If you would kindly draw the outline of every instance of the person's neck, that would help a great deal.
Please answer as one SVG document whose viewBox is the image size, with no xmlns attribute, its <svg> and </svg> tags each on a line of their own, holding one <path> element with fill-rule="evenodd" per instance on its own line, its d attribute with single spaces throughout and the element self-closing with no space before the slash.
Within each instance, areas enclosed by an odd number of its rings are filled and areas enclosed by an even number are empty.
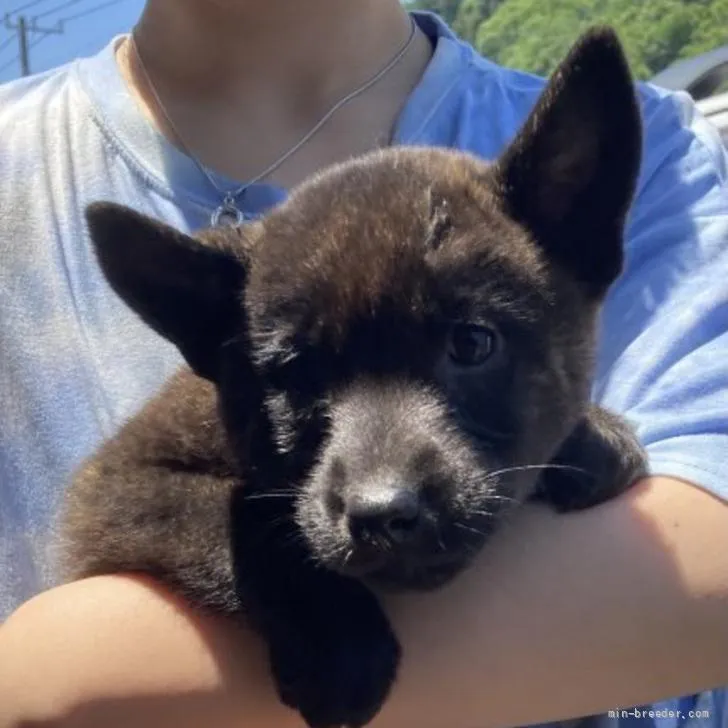
<svg viewBox="0 0 728 728">
<path fill-rule="evenodd" d="M 159 108 L 136 55 L 125 42 L 120 55 L 121 68 L 142 109 L 170 140 L 180 145 L 165 117 L 171 118 L 189 152 L 207 166 L 237 179 L 251 179 L 283 154 L 319 121 L 332 105 L 370 79 L 391 60 L 411 35 L 411 20 L 398 0 L 179 0 L 149 0 L 134 33 L 139 56 L 165 108 Z M 318 134 L 267 180 L 290 186 L 322 165 L 387 142 L 400 109 L 427 65 L 433 49 L 420 32 L 404 57 L 372 88 L 339 111 Z"/>
<path fill-rule="evenodd" d="M 383 59 L 391 56 L 407 37 L 411 28 L 406 12 L 397 0 L 308 0 L 301 2 L 286 0 L 149 0 L 136 29 L 135 36 L 146 65 L 160 84 L 172 90 L 176 87 L 201 97 L 246 97 L 264 87 L 271 93 L 327 99 L 348 90 L 377 71 Z"/>
</svg>

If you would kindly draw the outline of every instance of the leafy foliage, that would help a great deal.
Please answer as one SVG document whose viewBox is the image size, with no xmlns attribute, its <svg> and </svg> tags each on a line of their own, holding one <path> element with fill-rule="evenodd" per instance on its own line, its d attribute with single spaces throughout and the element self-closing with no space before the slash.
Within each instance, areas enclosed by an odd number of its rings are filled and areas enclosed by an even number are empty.
<svg viewBox="0 0 728 728">
<path fill-rule="evenodd" d="M 463 0 L 459 4 L 453 23 L 453 28 L 461 37 L 469 39 L 474 39 L 477 33 L 479 26 L 495 12 L 504 0 Z"/>
<path fill-rule="evenodd" d="M 599 23 L 611 24 L 618 31 L 627 51 L 633 71 L 640 78 L 649 78 L 676 60 L 692 56 L 728 43 L 728 0 L 548 0 L 418 0 L 409 6 L 433 10 L 439 14 L 463 37 L 472 42 L 480 53 L 502 64 L 542 75 L 550 73 L 578 35 L 589 26 Z"/>
<path fill-rule="evenodd" d="M 453 24 L 459 8 L 461 4 L 461 0 L 415 0 L 412 2 L 407 3 L 408 7 L 415 9 L 430 10 L 441 16 L 449 25 Z"/>
</svg>

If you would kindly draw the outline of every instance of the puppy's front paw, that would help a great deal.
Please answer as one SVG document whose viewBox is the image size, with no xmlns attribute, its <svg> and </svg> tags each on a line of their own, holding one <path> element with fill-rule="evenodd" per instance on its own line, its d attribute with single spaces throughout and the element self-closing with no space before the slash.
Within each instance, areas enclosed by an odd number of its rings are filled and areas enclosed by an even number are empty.
<svg viewBox="0 0 728 728">
<path fill-rule="evenodd" d="M 314 622 L 284 629 L 270 641 L 272 671 L 282 702 L 300 713 L 310 728 L 359 728 L 370 722 L 378 712 L 385 700 L 395 679 L 400 656 L 400 647 L 383 614 L 362 620 L 359 615 L 351 615 L 351 619 L 346 619 L 339 613 L 329 620 L 317 618 Z"/>
<path fill-rule="evenodd" d="M 553 463 L 554 467 L 544 472 L 537 497 L 546 501 L 559 512 L 566 512 L 589 508 L 615 497 L 626 490 L 640 478 L 647 474 L 647 459 L 641 444 L 627 421 L 611 412 L 592 404 L 582 421 L 563 445 Z"/>
</svg>

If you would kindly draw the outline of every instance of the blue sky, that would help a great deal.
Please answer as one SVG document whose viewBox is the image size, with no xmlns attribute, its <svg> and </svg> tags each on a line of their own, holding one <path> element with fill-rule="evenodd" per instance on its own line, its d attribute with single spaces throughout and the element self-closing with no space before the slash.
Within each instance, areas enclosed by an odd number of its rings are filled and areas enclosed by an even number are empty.
<svg viewBox="0 0 728 728">
<path fill-rule="evenodd" d="M 77 19 L 66 21 L 63 34 L 44 37 L 32 33 L 30 43 L 38 42 L 30 51 L 31 72 L 40 72 L 67 62 L 77 57 L 91 55 L 101 48 L 115 35 L 128 31 L 141 13 L 144 0 L 0 0 L 0 83 L 20 77 L 20 68 L 17 59 L 19 54 L 17 35 L 4 27 L 4 16 L 9 12 L 11 22 L 16 22 L 18 15 L 15 10 L 33 2 L 23 13 L 29 20 L 38 15 L 37 25 L 45 27 L 53 27 L 59 19 L 67 18 L 90 11 L 102 5 L 106 6 Z"/>
</svg>

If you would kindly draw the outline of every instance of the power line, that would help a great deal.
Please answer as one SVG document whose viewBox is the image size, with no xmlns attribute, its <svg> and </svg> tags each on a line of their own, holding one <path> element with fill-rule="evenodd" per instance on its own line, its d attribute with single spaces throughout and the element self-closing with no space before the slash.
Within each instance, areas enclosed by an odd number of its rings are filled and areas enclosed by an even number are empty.
<svg viewBox="0 0 728 728">
<path fill-rule="evenodd" d="M 17 56 L 8 62 L 0 66 L 0 73 L 14 65 L 18 60 Z"/>
<path fill-rule="evenodd" d="M 8 62 L 0 66 L 0 73 L 14 65 L 18 60 L 17 56 Z"/>
<path fill-rule="evenodd" d="M 43 2 L 45 2 L 48 0 L 31 0 L 31 1 L 12 10 L 7 13 L 6 16 L 13 15 L 22 12 L 27 9 L 35 6 Z"/>
<path fill-rule="evenodd" d="M 20 15 L 15 22 L 11 21 L 9 13 L 5 15 L 4 23 L 6 28 L 15 32 L 18 37 L 20 48 L 20 53 L 16 58 L 0 67 L 1 72 L 17 61 L 20 62 L 21 73 L 24 77 L 30 74 L 30 65 L 29 50 L 41 41 L 29 42 L 29 33 L 41 33 L 41 39 L 51 34 L 60 34 L 65 32 L 65 24 L 125 1 L 126 0 L 108 0 L 78 13 L 58 19 L 55 26 L 51 28 L 45 28 L 38 26 L 36 20 L 58 12 L 81 2 L 83 0 L 68 0 L 36 16 L 29 23 L 26 16 Z M 18 8 L 15 12 L 40 3 L 45 0 L 34 0 Z M 0 51 L 8 46 L 12 38 L 0 45 Z"/>
<path fill-rule="evenodd" d="M 8 62 L 1 66 L 0 67 L 0 73 L 9 68 L 20 60 L 20 56 L 17 56 Z M 35 47 L 44 40 L 50 36 L 47 34 L 39 37 L 29 44 L 28 49 L 29 50 Z"/>
<path fill-rule="evenodd" d="M 103 9 L 126 1 L 127 0 L 108 0 L 108 2 L 102 3 L 80 13 L 63 18 L 58 22 L 64 24 L 86 16 Z"/>
<path fill-rule="evenodd" d="M 1 45 L 0 43 L 0 52 L 1 52 L 7 47 L 15 40 L 13 36 L 9 36 Z"/>
<path fill-rule="evenodd" d="M 42 39 L 52 34 L 60 34 L 64 32 L 63 26 L 59 22 L 55 28 L 44 28 L 37 25 L 34 20 L 29 24 L 25 15 L 20 15 L 16 22 L 12 22 L 7 15 L 4 22 L 5 27 L 16 32 L 18 38 L 20 49 L 19 56 L 12 61 L 20 60 L 21 75 L 26 76 L 30 75 L 30 60 L 29 51 L 37 42 L 29 44 L 29 33 L 40 33 Z M 3 68 L 7 67 L 7 63 Z"/>
<path fill-rule="evenodd" d="M 32 42 L 29 47 L 32 49 L 38 45 L 42 42 L 47 38 L 48 38 L 50 34 L 46 34 L 41 36 Z"/>
<path fill-rule="evenodd" d="M 77 4 L 84 0 L 66 0 L 68 1 L 53 7 L 52 8 L 34 16 L 35 19 L 39 19 L 58 12 L 59 11 L 67 8 Z"/>
</svg>

